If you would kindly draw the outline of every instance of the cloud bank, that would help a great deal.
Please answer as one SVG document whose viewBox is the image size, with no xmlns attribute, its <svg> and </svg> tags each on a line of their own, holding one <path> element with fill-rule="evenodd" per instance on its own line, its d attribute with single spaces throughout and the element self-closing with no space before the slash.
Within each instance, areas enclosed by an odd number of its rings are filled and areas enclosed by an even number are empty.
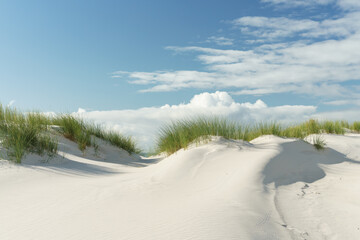
<svg viewBox="0 0 360 240">
<path fill-rule="evenodd" d="M 172 121 L 197 116 L 223 116 L 233 120 L 240 121 L 246 123 L 252 123 L 256 121 L 266 121 L 293 122 L 302 121 L 308 119 L 312 114 L 316 113 L 316 106 L 291 105 L 287 105 L 272 107 L 267 106 L 261 99 L 253 103 L 238 103 L 226 92 L 217 91 L 213 93 L 206 92 L 196 95 L 187 103 L 176 105 L 166 105 L 159 107 L 154 107 L 142 108 L 134 110 L 93 111 L 88 112 L 80 108 L 77 114 L 86 119 L 88 119 L 104 125 L 109 129 L 115 130 L 128 135 L 134 136 L 142 148 L 147 150 L 155 146 L 156 139 L 156 135 L 161 126 Z"/>
</svg>

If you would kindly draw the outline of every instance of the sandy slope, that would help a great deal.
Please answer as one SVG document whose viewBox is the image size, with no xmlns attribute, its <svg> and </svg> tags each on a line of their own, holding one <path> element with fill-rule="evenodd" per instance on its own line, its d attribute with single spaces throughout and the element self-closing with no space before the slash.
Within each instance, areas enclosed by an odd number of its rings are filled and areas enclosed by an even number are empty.
<svg viewBox="0 0 360 240">
<path fill-rule="evenodd" d="M 84 157 L 72 142 L 61 138 L 60 156 L 46 163 L 38 163 L 39 156 L 29 156 L 22 165 L 13 165 L 4 160 L 0 161 L 0 239 L 37 239 L 208 239 L 360 239 L 360 135 L 353 134 L 345 136 L 324 135 L 328 148 L 324 151 L 316 151 L 312 145 L 302 141 L 271 136 L 264 136 L 250 142 L 232 141 L 216 138 L 208 144 L 190 147 L 160 161 L 156 159 L 146 159 L 133 156 L 102 143 L 97 157 L 90 148 Z"/>
</svg>

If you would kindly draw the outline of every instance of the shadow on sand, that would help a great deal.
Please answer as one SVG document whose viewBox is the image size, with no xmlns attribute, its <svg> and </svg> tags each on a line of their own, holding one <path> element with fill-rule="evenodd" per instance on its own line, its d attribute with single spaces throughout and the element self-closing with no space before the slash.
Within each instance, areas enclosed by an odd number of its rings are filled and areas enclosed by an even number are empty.
<svg viewBox="0 0 360 240">
<path fill-rule="evenodd" d="M 345 155 L 330 148 L 326 148 L 323 150 L 317 150 L 310 144 L 304 141 L 298 140 L 299 141 L 289 142 L 281 144 L 281 153 L 269 161 L 269 162 L 265 167 L 263 173 L 264 177 L 263 182 L 266 185 L 274 182 L 275 187 L 292 184 L 296 182 L 301 182 L 312 183 L 323 178 L 327 175 L 319 165 L 321 164 L 326 165 L 337 164 L 345 162 L 357 164 L 360 163 L 347 158 Z"/>
<path fill-rule="evenodd" d="M 58 154 L 54 159 L 49 159 L 49 161 L 40 163 L 27 163 L 25 162 L 21 164 L 24 167 L 30 168 L 35 170 L 44 171 L 52 171 L 58 173 L 58 174 L 69 175 L 87 176 L 92 175 L 106 175 L 117 174 L 126 172 L 122 166 L 125 166 L 138 168 L 145 167 L 152 164 L 156 163 L 161 159 L 155 158 L 144 159 L 137 155 L 130 157 L 125 157 L 117 156 L 117 158 L 112 157 L 109 159 L 103 159 L 97 158 L 93 156 L 79 156 L 78 154 L 74 155 L 69 154 L 64 157 Z"/>
</svg>

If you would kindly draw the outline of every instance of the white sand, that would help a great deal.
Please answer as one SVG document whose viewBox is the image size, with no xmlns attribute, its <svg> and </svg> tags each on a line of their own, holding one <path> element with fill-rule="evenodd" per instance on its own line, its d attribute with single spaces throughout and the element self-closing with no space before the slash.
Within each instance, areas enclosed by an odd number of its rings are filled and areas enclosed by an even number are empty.
<svg viewBox="0 0 360 240">
<path fill-rule="evenodd" d="M 353 134 L 344 136 L 323 135 L 328 148 L 323 151 L 316 151 L 312 145 L 302 141 L 271 136 L 263 136 L 248 143 L 240 141 L 230 141 L 219 138 L 205 145 L 190 147 L 162 160 L 156 159 L 146 159 L 130 155 L 105 144 L 101 144 L 98 158 L 93 155 L 93 149 L 89 149 L 84 157 L 75 144 L 65 139 L 61 139 L 60 156 L 45 163 L 39 163 L 39 156 L 30 156 L 20 165 L 14 165 L 5 160 L 0 160 L 0 240 L 32 239 L 37 240 L 62 239 L 154 239 L 158 240 L 211 239 L 228 240 L 237 239 L 360 239 L 360 134 Z"/>
</svg>

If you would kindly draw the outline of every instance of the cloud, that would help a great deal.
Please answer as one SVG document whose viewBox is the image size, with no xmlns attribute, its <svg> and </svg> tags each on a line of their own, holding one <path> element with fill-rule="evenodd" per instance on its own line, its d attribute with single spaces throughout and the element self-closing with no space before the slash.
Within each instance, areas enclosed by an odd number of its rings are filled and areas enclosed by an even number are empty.
<svg viewBox="0 0 360 240">
<path fill-rule="evenodd" d="M 188 88 L 207 89 L 218 89 L 233 88 L 244 93 L 254 91 L 259 94 L 264 90 L 267 94 L 281 92 L 292 92 L 320 96 L 336 97 L 355 94 L 352 89 L 339 85 L 343 82 L 351 80 L 359 80 L 360 72 L 360 34 L 354 34 L 344 39 L 323 41 L 310 44 L 296 43 L 272 44 L 266 44 L 250 50 L 226 50 L 197 47 L 172 47 L 168 49 L 178 52 L 188 51 L 198 54 L 196 58 L 206 66 L 205 71 L 187 71 L 183 70 L 177 71 L 135 72 L 115 72 L 113 77 L 126 77 L 131 84 L 153 85 L 141 91 L 146 92 L 174 91 Z"/>
<path fill-rule="evenodd" d="M 201 63 L 202 67 L 196 70 L 190 70 L 184 69 L 146 72 L 138 71 L 131 72 L 119 71 L 114 73 L 112 77 L 126 79 L 129 83 L 144 86 L 139 92 L 166 92 L 190 89 L 212 90 L 224 90 L 231 89 L 231 94 L 242 95 L 259 95 L 279 93 L 293 93 L 301 95 L 320 98 L 322 102 L 328 102 L 360 98 L 357 86 L 360 79 L 360 7 L 360 0 L 264 0 L 261 2 L 279 5 L 289 4 L 287 6 L 320 6 L 328 4 L 341 9 L 336 16 L 324 18 L 302 18 L 251 16 L 246 16 L 229 21 L 235 28 L 236 33 L 230 36 L 235 36 L 241 32 L 240 38 L 235 40 L 250 44 L 244 44 L 241 49 L 233 49 L 209 48 L 198 46 L 170 46 L 165 49 L 181 54 L 185 52 L 193 54 L 196 61 Z M 210 37 L 207 41 L 228 40 L 220 37 Z M 345 83 L 351 81 L 356 84 L 350 85 Z"/>
<path fill-rule="evenodd" d="M 221 46 L 228 46 L 233 45 L 234 39 L 233 39 L 222 37 L 221 37 L 212 36 L 208 38 L 206 42 L 210 43 L 214 43 Z"/>
<path fill-rule="evenodd" d="M 335 111 L 323 112 L 315 114 L 311 117 L 321 120 L 346 120 L 351 122 L 358 121 L 359 121 L 360 111 L 359 107 L 354 109 L 341 110 Z"/>
<path fill-rule="evenodd" d="M 312 114 L 316 113 L 316 106 L 290 105 L 286 105 L 270 107 L 261 100 L 251 103 L 238 103 L 226 92 L 217 91 L 213 93 L 206 92 L 196 95 L 187 103 L 175 105 L 164 105 L 160 107 L 150 107 L 133 110 L 94 111 L 81 111 L 76 113 L 87 119 L 90 119 L 98 123 L 102 123 L 106 127 L 134 137 L 139 142 L 141 147 L 147 150 L 155 145 L 157 133 L 159 129 L 162 125 L 171 121 L 196 116 L 213 116 L 217 115 L 224 116 L 230 119 L 247 123 L 252 123 L 255 121 L 267 121 L 294 122 L 308 119 Z"/>
<path fill-rule="evenodd" d="M 261 0 L 261 2 L 265 3 L 269 3 L 277 5 L 282 5 L 286 7 L 300 7 L 318 5 L 325 5 L 336 2 L 334 1 L 336 0 Z"/>
<path fill-rule="evenodd" d="M 355 11 L 359 9 L 360 9 L 360 2 L 357 0 L 261 0 L 261 2 L 266 3 L 273 4 L 271 5 L 276 5 L 288 8 L 307 7 L 322 6 L 324 5 L 335 4 L 341 8 L 341 9 L 349 11 Z"/>
<path fill-rule="evenodd" d="M 338 84 L 333 84 L 329 85 L 325 83 L 321 84 L 313 84 L 309 84 L 294 85 L 292 84 L 278 86 L 277 88 L 263 88 L 249 89 L 231 92 L 231 94 L 236 95 L 261 95 L 277 93 L 285 93 L 290 92 L 299 94 L 303 94 L 326 98 L 331 96 L 332 97 L 345 97 L 349 96 L 358 97 L 359 94 Z"/>
<path fill-rule="evenodd" d="M 337 3 L 338 5 L 344 9 L 351 11 L 355 11 L 360 9 L 360 1 L 356 0 L 338 0 Z"/>
<path fill-rule="evenodd" d="M 78 109 L 77 113 L 82 114 L 80 113 L 85 113 L 86 111 L 86 110 L 82 108 L 78 108 Z"/>
<path fill-rule="evenodd" d="M 16 101 L 15 100 L 11 100 L 8 104 L 7 107 L 11 107 Z"/>
<path fill-rule="evenodd" d="M 269 17 L 253 16 L 251 17 L 247 16 L 236 19 L 231 22 L 233 25 L 241 30 L 243 34 L 254 36 L 263 40 L 272 41 L 280 39 L 278 38 L 299 37 L 308 39 L 319 38 L 346 37 L 359 32 L 360 26 L 360 12 L 351 12 L 353 13 L 348 13 L 343 17 L 335 19 L 327 19 L 320 21 L 316 21 L 308 19 L 292 19 L 284 17 Z"/>
<path fill-rule="evenodd" d="M 254 17 L 245 16 L 234 20 L 233 19 L 232 24 L 240 29 L 243 33 L 255 36 L 259 38 L 272 39 L 283 37 L 289 37 L 299 33 L 314 30 L 318 28 L 319 23 L 315 21 L 306 19 L 302 20 L 295 20 L 283 17 L 276 17 L 272 18 L 256 16 Z"/>
<path fill-rule="evenodd" d="M 325 102 L 324 104 L 336 106 L 349 105 L 353 105 L 360 106 L 360 97 L 359 99 L 355 99 L 341 100 L 337 100 Z"/>
<path fill-rule="evenodd" d="M 233 63 L 237 62 L 242 59 L 250 57 L 254 57 L 254 55 L 252 51 L 230 50 L 217 49 L 192 46 L 188 47 L 178 47 L 170 46 L 165 48 L 168 50 L 171 50 L 177 53 L 188 52 L 197 52 L 202 54 L 197 56 L 198 60 L 199 60 L 205 64 L 229 63 Z"/>
</svg>

